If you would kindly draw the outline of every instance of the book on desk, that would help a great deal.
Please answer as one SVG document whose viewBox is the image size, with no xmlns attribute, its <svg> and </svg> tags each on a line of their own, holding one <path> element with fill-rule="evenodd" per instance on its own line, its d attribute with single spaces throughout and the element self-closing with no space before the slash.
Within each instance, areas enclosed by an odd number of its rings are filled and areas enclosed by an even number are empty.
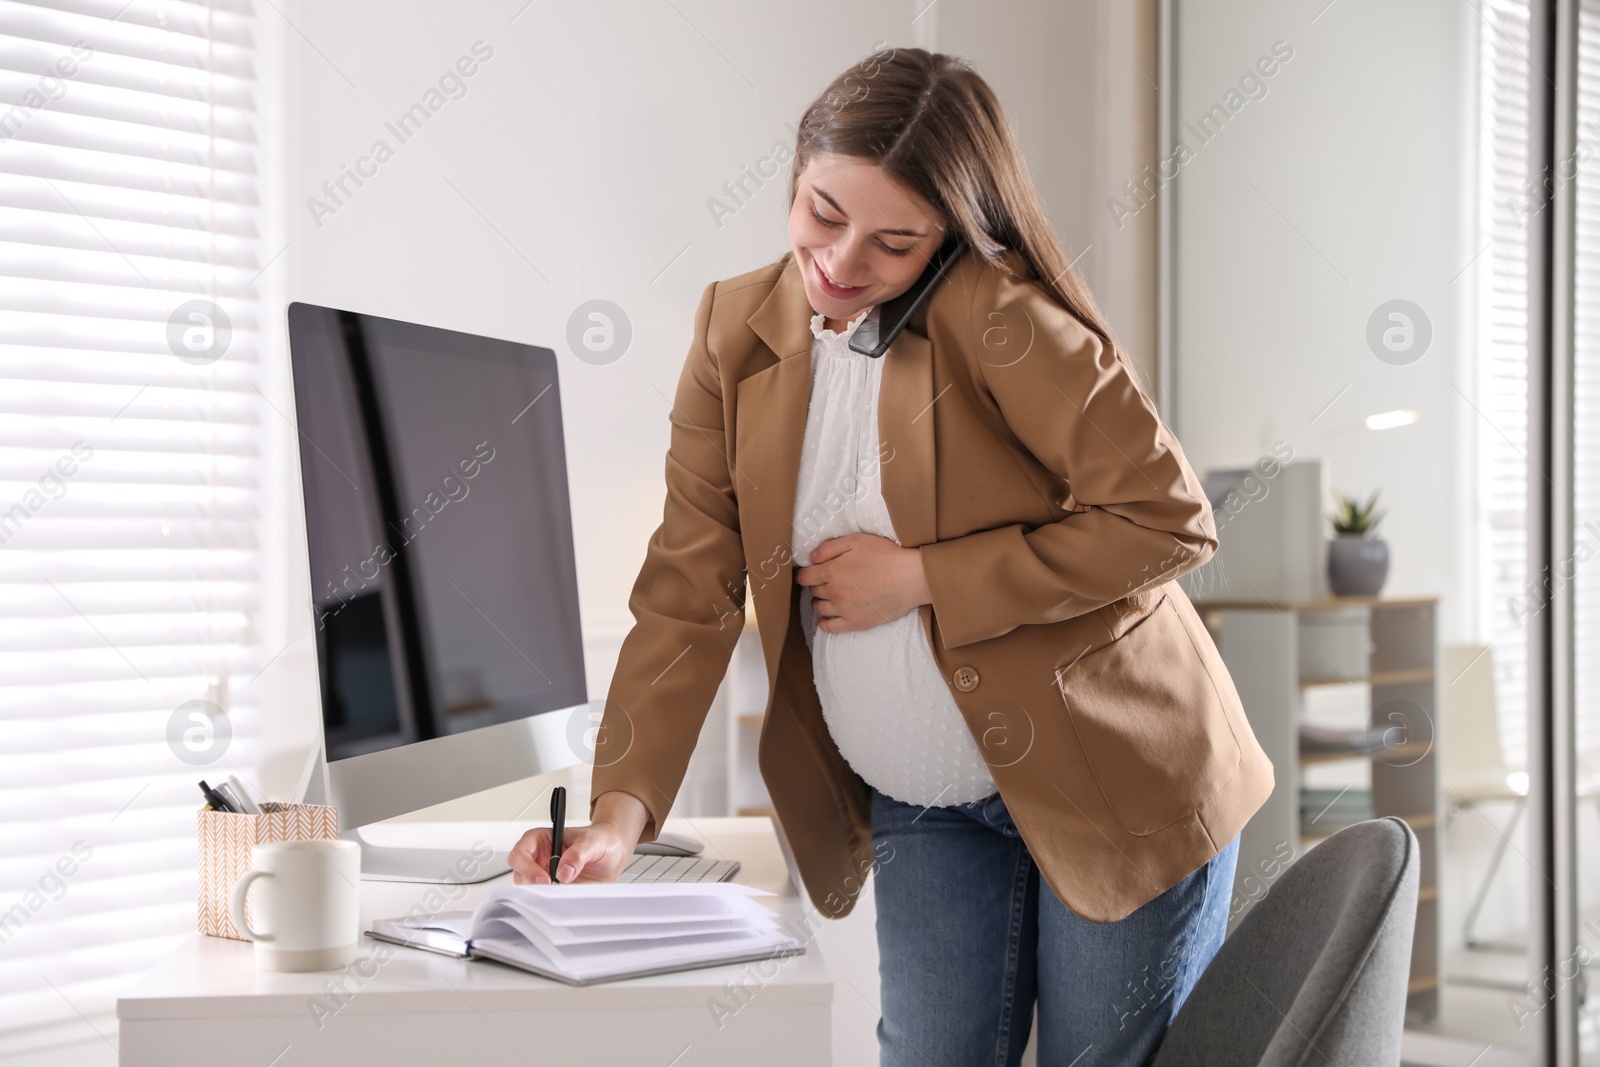
<svg viewBox="0 0 1600 1067">
<path fill-rule="evenodd" d="M 472 911 L 449 911 L 376 920 L 367 937 L 463 958 L 492 960 L 575 986 L 732 963 L 780 958 L 805 952 L 803 943 L 783 932 L 774 914 L 755 899 L 771 893 L 740 884 L 724 883 L 590 883 L 500 886 L 488 893 Z"/>
</svg>

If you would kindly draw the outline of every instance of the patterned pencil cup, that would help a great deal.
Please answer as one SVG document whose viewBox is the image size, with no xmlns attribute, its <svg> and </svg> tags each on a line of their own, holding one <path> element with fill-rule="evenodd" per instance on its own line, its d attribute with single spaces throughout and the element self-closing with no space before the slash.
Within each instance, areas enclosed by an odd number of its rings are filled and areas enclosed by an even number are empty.
<svg viewBox="0 0 1600 1067">
<path fill-rule="evenodd" d="M 268 802 L 261 804 L 263 815 L 250 815 L 201 809 L 197 815 L 198 869 L 198 929 L 203 934 L 240 940 L 251 940 L 234 925 L 230 912 L 230 898 L 235 884 L 251 867 L 253 846 L 264 842 L 322 839 L 337 839 L 339 832 L 338 810 L 333 806 Z M 252 924 L 258 921 L 247 903 L 246 914 Z"/>
</svg>

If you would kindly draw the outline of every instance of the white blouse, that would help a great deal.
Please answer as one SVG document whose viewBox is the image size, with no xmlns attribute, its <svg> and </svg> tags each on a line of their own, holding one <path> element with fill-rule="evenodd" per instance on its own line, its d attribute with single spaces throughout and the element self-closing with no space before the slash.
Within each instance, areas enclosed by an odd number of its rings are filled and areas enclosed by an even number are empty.
<svg viewBox="0 0 1600 1067">
<path fill-rule="evenodd" d="M 993 794 L 997 788 L 937 665 L 917 611 L 859 630 L 837 634 L 817 629 L 811 587 L 800 586 L 803 633 L 813 656 L 814 678 L 826 724 L 843 756 L 868 784 L 894 799 L 926 807 L 967 803 Z M 796 494 L 792 542 L 795 565 L 809 566 L 812 552 L 821 541 L 861 531 L 897 540 L 881 490 L 879 463 L 878 404 L 883 360 L 849 350 L 848 340 L 870 310 L 866 310 L 842 334 L 825 328 L 823 313 L 812 316 L 812 385 Z"/>
</svg>

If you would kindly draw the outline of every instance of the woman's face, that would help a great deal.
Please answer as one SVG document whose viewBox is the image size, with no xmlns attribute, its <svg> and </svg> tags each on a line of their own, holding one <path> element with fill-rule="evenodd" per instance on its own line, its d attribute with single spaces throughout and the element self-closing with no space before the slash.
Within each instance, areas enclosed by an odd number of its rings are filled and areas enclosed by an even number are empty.
<svg viewBox="0 0 1600 1067">
<path fill-rule="evenodd" d="M 813 157 L 799 177 L 789 220 L 789 237 L 812 308 L 831 320 L 851 320 L 861 310 L 900 295 L 920 277 L 943 239 L 943 223 L 930 204 L 886 174 L 877 164 L 855 157 L 819 153 Z"/>
</svg>

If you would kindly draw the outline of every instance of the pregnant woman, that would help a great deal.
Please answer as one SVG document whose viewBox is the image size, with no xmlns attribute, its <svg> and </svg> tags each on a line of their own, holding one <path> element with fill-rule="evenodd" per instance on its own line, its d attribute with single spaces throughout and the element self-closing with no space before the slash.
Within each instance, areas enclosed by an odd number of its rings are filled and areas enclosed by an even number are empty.
<svg viewBox="0 0 1600 1067">
<path fill-rule="evenodd" d="M 1214 520 L 1197 479 L 1051 230 L 995 94 L 965 61 L 916 49 L 875 52 L 837 78 L 804 114 L 792 160 L 788 251 L 774 263 L 706 288 L 670 415 L 666 507 L 629 600 L 636 623 L 623 643 L 596 743 L 590 826 L 570 829 L 558 880 L 611 881 L 668 814 L 743 623 L 747 591 L 755 606 L 770 684 L 759 765 L 813 905 L 833 919 L 848 914 L 872 874 L 881 978 L 882 1064 L 1018 1064 L 1038 1007 L 1039 1064 L 1144 1064 L 1225 933 L 1239 831 L 1272 790 L 1273 769 L 1252 735 L 1226 668 L 1176 577 L 1203 564 L 1217 548 Z M 879 358 L 849 347 L 856 331 L 892 332 L 888 305 L 929 282 L 926 298 Z M 510 857 L 518 882 L 548 882 L 549 829 L 529 830 Z M 926 273 L 942 252 L 957 254 L 942 278 Z"/>
</svg>

